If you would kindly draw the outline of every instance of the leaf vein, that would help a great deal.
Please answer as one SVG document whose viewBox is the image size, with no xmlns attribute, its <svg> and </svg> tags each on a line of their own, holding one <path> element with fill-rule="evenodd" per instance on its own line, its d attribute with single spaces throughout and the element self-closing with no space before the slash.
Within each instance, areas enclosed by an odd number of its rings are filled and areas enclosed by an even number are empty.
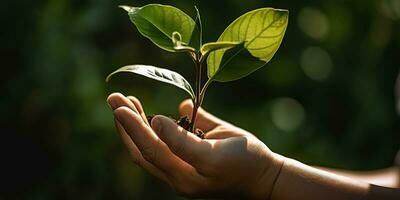
<svg viewBox="0 0 400 200">
<path fill-rule="evenodd" d="M 277 42 L 274 42 L 270 44 L 263 47 L 249 48 L 246 49 L 250 50 L 261 50 L 266 49 L 275 45 L 278 43 L 279 43 L 279 41 L 275 41 Z"/>
<path fill-rule="evenodd" d="M 271 24 L 266 27 L 261 31 L 260 32 L 259 34 L 258 34 L 251 40 L 246 44 L 245 45 L 246 49 L 250 44 L 251 46 L 252 41 L 253 42 L 263 33 L 269 28 L 271 28 L 269 27 L 277 21 L 278 20 L 274 20 Z M 281 15 L 280 18 L 282 17 Z"/>
</svg>

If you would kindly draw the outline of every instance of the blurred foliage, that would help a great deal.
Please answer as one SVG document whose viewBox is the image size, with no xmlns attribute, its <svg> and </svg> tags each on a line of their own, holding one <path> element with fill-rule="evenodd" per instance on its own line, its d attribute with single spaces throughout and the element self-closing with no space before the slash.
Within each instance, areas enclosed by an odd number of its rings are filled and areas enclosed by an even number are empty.
<svg viewBox="0 0 400 200">
<path fill-rule="evenodd" d="M 125 12 L 116 7 L 120 4 L 139 6 L 150 3 L 172 4 L 195 17 L 194 4 L 198 6 L 202 14 L 206 41 L 214 41 L 230 22 L 247 11 L 261 7 L 272 7 L 290 9 L 290 17 L 288 29 L 281 47 L 270 63 L 247 78 L 234 82 L 212 85 L 207 94 L 204 107 L 220 117 L 254 133 L 274 151 L 310 164 L 351 169 L 371 169 L 390 166 L 399 145 L 400 122 L 395 110 L 394 85 L 400 64 L 400 0 L 381 0 L 271 1 L 260 0 L 202 1 L 179 0 L 150 2 L 141 0 L 132 1 L 82 0 L 49 0 L 45 1 L 5 1 L 0 5 L 2 29 L 0 33 L 0 51 L 2 67 L 0 109 L 3 114 L 1 118 L 1 180 L 0 199 L 180 199 L 167 186 L 132 164 L 113 126 L 113 119 L 105 100 L 108 94 L 115 91 L 140 97 L 148 114 L 160 113 L 176 117 L 178 103 L 188 96 L 178 89 L 128 75 L 122 75 L 110 84 L 104 82 L 106 75 L 121 66 L 134 63 L 149 64 L 169 68 L 180 72 L 192 82 L 194 77 L 191 59 L 184 55 L 170 53 L 161 50 L 142 37 L 130 22 Z"/>
</svg>

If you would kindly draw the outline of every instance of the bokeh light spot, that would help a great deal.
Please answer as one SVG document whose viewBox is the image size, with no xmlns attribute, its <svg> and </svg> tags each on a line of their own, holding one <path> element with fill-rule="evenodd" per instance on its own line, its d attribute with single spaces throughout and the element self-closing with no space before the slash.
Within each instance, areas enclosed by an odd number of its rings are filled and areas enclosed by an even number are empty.
<svg viewBox="0 0 400 200">
<path fill-rule="evenodd" d="M 305 115 L 305 111 L 303 107 L 297 100 L 290 98 L 284 97 L 286 98 L 281 98 L 276 100 L 273 104 L 271 109 L 272 121 L 273 122 L 275 126 L 284 131 L 288 131 L 288 132 L 296 130 L 302 123 L 304 121 Z"/>
<path fill-rule="evenodd" d="M 329 22 L 325 14 L 320 11 L 320 10 L 314 8 L 308 7 L 304 7 L 300 12 L 298 18 L 298 24 L 301 30 L 307 35 L 315 39 L 324 39 L 328 35 L 329 29 Z"/>
<path fill-rule="evenodd" d="M 331 58 L 327 52 L 322 49 L 318 47 L 307 47 L 302 53 L 300 59 L 300 64 L 304 72 L 310 79 L 318 81 L 322 81 L 328 78 L 331 73 L 333 64 Z"/>
</svg>

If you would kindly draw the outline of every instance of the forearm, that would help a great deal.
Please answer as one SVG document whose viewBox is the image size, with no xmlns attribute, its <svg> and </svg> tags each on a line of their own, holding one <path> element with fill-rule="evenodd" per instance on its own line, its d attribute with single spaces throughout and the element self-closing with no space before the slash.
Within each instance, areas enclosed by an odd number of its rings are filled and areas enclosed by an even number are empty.
<svg viewBox="0 0 400 200">
<path fill-rule="evenodd" d="M 323 200 L 337 199 L 398 199 L 400 194 L 399 190 L 386 188 L 372 185 L 361 181 L 341 176 L 321 170 L 311 167 L 291 159 L 286 159 L 274 187 L 271 198 L 272 200 L 311 199 L 325 199 Z"/>
<path fill-rule="evenodd" d="M 381 186 L 395 188 L 399 188 L 400 186 L 400 172 L 399 167 L 394 166 L 388 168 L 370 171 L 354 171 L 348 170 L 336 169 L 321 167 L 316 167 L 316 168 L 343 176 L 359 180 L 373 184 Z"/>
</svg>

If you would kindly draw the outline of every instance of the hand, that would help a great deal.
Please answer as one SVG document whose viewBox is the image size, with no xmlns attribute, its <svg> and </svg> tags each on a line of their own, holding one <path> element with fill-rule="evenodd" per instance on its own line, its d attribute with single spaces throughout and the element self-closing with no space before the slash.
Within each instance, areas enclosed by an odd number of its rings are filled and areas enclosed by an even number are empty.
<svg viewBox="0 0 400 200">
<path fill-rule="evenodd" d="M 151 126 L 138 99 L 134 97 L 127 97 L 115 92 L 108 97 L 108 102 L 113 110 L 116 127 L 129 151 L 135 163 L 153 175 L 163 180 L 173 188 L 181 195 L 186 197 L 256 199 L 266 199 L 271 195 L 274 183 L 283 164 L 283 158 L 269 150 L 264 144 L 253 135 L 248 132 L 219 119 L 200 108 L 198 112 L 196 126 L 206 132 L 204 140 L 180 127 L 172 119 L 159 115 L 155 116 L 151 122 Z M 182 116 L 191 116 L 193 106 L 190 100 L 186 100 L 179 106 L 179 111 Z"/>
</svg>

